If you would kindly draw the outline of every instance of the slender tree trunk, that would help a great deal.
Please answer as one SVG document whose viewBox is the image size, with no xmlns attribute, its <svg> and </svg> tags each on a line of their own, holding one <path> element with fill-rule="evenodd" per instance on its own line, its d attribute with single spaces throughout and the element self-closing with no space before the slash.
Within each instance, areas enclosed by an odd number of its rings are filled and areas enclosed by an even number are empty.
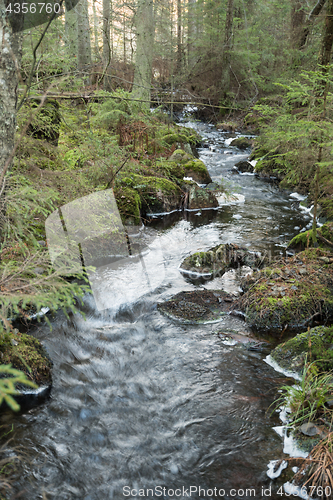
<svg viewBox="0 0 333 500">
<path fill-rule="evenodd" d="M 307 4 L 304 4 L 304 0 L 292 0 L 291 17 L 291 39 L 292 47 L 296 49 L 302 48 L 304 44 L 304 27 L 306 19 L 306 13 L 305 9 Z"/>
<path fill-rule="evenodd" d="M 228 0 L 225 30 L 224 44 L 222 58 L 222 69 L 221 88 L 223 97 L 225 98 L 230 88 L 230 70 L 231 56 L 232 42 L 233 22 L 234 0 Z"/>
<path fill-rule="evenodd" d="M 19 40 L 18 35 L 14 35 L 11 27 L 6 16 L 6 4 L 5 0 L 0 0 L 0 41 L 1 45 L 0 60 L 0 200 L 3 196 L 4 184 L 4 178 L 5 172 L 9 169 L 11 161 L 10 160 L 14 145 L 14 138 L 16 122 L 16 112 L 18 79 L 18 64 L 17 55 L 20 51 L 18 46 Z"/>
<path fill-rule="evenodd" d="M 195 47 L 194 43 L 196 39 L 196 0 L 188 0 L 188 64 L 191 69 L 195 63 Z"/>
<path fill-rule="evenodd" d="M 148 101 L 147 106 L 151 98 L 152 63 L 153 59 L 154 41 L 154 25 L 153 4 L 153 0 L 139 0 L 138 7 L 135 17 L 136 37 L 136 50 L 135 67 L 133 87 L 133 93 L 137 99 L 138 98 Z"/>
<path fill-rule="evenodd" d="M 80 0 L 76 7 L 78 19 L 77 23 L 78 33 L 78 69 L 87 73 L 89 72 L 89 67 L 91 64 L 91 52 L 90 31 L 88 13 L 88 0 Z"/>
<path fill-rule="evenodd" d="M 94 29 L 94 51 L 95 61 L 98 62 L 100 58 L 99 55 L 99 46 L 98 37 L 99 25 L 96 7 L 96 0 L 93 0 L 93 9 Z"/>
<path fill-rule="evenodd" d="M 182 11 L 181 0 L 177 0 L 177 62 L 176 66 L 177 72 L 180 72 L 182 67 Z"/>
<path fill-rule="evenodd" d="M 110 19 L 111 9 L 110 0 L 103 0 L 103 70 L 105 75 L 104 78 L 104 89 L 108 89 L 109 85 L 108 70 L 110 63 L 111 58 L 110 33 Z"/>
</svg>

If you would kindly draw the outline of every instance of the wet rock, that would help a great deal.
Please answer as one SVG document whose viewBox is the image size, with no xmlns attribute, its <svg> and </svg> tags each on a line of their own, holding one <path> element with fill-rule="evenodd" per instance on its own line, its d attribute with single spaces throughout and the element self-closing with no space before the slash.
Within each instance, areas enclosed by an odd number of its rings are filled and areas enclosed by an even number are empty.
<svg viewBox="0 0 333 500">
<path fill-rule="evenodd" d="M 201 275 L 220 276 L 230 268 L 236 268 L 242 265 L 246 265 L 252 267 L 258 267 L 263 264 L 264 259 L 262 257 L 258 252 L 252 252 L 235 244 L 222 244 L 216 246 L 205 252 L 197 252 L 186 258 L 181 264 L 180 269 L 184 273 Z"/>
<path fill-rule="evenodd" d="M 235 166 L 239 172 L 244 173 L 244 172 L 253 173 L 254 169 L 254 167 L 247 161 L 241 161 L 236 164 L 235 165 Z"/>
<path fill-rule="evenodd" d="M 231 142 L 230 146 L 236 147 L 239 149 L 243 150 L 248 149 L 252 147 L 252 140 L 246 137 L 238 137 Z"/>
<path fill-rule="evenodd" d="M 205 323 L 220 320 L 230 309 L 230 302 L 225 300 L 226 299 L 234 298 L 222 290 L 205 290 L 181 292 L 176 295 L 169 300 L 157 305 L 158 310 L 170 318 L 185 323 Z"/>
<path fill-rule="evenodd" d="M 189 190 L 188 197 L 188 203 L 187 207 L 190 209 L 211 208 L 215 208 L 219 205 L 218 201 L 215 196 L 211 191 L 204 189 L 196 185 L 192 185 Z"/>
<path fill-rule="evenodd" d="M 315 425 L 312 423 L 308 422 L 303 424 L 299 427 L 299 431 L 303 434 L 307 436 L 312 437 L 316 435 L 321 433 L 320 429 Z"/>
</svg>

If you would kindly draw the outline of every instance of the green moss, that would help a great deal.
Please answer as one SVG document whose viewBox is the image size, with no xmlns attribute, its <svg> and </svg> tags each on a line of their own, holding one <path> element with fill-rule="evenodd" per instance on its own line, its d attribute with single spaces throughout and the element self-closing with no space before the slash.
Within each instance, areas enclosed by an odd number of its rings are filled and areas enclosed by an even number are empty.
<svg viewBox="0 0 333 500">
<path fill-rule="evenodd" d="M 184 174 L 185 176 L 184 168 L 176 162 L 171 161 L 167 160 L 159 160 L 156 164 L 155 168 L 156 168 L 157 172 L 172 181 L 181 180 L 183 180 Z"/>
<path fill-rule="evenodd" d="M 51 383 L 51 369 L 52 363 L 48 358 L 44 349 L 40 342 L 35 338 L 30 335 L 23 334 L 15 330 L 14 332 L 8 333 L 3 335 L 0 345 L 0 358 L 2 364 L 12 364 L 14 368 L 18 369 L 26 373 L 27 376 L 39 385 Z"/>
<path fill-rule="evenodd" d="M 117 206 L 121 216 L 122 222 L 126 225 L 139 225 L 141 222 L 140 214 L 140 210 L 141 202 L 139 194 L 133 189 L 129 187 L 125 187 L 121 188 L 119 187 L 114 190 L 115 197 L 117 202 Z"/>
<path fill-rule="evenodd" d="M 312 229 L 307 231 L 300 233 L 293 238 L 289 243 L 288 248 L 299 250 L 302 250 L 312 245 L 312 237 L 313 233 Z M 321 234 L 324 238 L 333 243 L 333 223 L 329 222 L 324 224 L 324 225 L 317 229 L 317 233 L 320 237 Z M 318 244 L 320 248 L 329 248 L 322 240 L 318 239 Z"/>
<path fill-rule="evenodd" d="M 309 332 L 305 332 L 297 335 L 293 338 L 275 348 L 271 355 L 274 360 L 284 369 L 295 370 L 300 373 L 304 366 L 305 357 L 310 362 L 315 362 L 320 371 L 328 371 L 333 369 L 333 327 L 317 326 L 319 327 L 312 328 Z"/>
</svg>

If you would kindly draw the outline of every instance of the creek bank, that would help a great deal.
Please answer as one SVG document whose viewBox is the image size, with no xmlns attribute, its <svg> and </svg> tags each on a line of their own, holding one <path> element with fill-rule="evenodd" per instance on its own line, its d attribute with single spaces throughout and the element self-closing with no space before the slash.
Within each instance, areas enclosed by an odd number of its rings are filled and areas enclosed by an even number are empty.
<svg viewBox="0 0 333 500">
<path fill-rule="evenodd" d="M 275 262 L 271 266 L 255 272 L 250 276 L 245 277 L 241 283 L 244 293 L 234 304 L 234 308 L 243 312 L 250 327 L 259 332 L 269 332 L 276 335 L 280 335 L 286 331 L 298 333 L 317 322 L 323 323 L 333 321 L 333 262 L 329 251 L 318 248 L 306 250 L 292 257 L 288 257 Z"/>
<path fill-rule="evenodd" d="M 294 372 L 301 378 L 306 360 L 309 362 L 315 362 L 320 371 L 329 371 L 333 369 L 333 327 L 318 326 L 299 334 L 285 342 L 277 346 L 271 353 L 271 358 L 277 363 L 280 368 L 289 372 Z"/>
<path fill-rule="evenodd" d="M 328 222 L 319 227 L 316 230 L 316 239 L 317 237 L 319 247 L 333 250 L 333 222 Z M 296 251 L 300 251 L 305 249 L 308 247 L 313 245 L 313 231 L 311 228 L 310 230 L 300 233 L 293 238 L 290 242 L 287 248 L 292 249 Z M 333 253 L 331 256 L 333 260 Z"/>
</svg>

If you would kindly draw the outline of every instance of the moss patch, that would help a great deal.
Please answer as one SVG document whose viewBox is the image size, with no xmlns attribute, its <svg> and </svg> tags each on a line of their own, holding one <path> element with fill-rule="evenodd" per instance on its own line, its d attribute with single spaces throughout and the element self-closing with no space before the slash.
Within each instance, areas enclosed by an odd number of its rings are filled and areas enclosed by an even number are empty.
<svg viewBox="0 0 333 500">
<path fill-rule="evenodd" d="M 271 356 L 283 369 L 287 370 L 294 371 L 301 375 L 304 368 L 304 364 L 307 356 L 307 361 L 311 362 L 315 361 L 319 371 L 328 371 L 333 369 L 333 327 L 319 326 L 311 329 L 309 332 L 304 332 L 298 335 L 277 347 L 272 351 Z"/>
<path fill-rule="evenodd" d="M 212 182 L 212 180 L 205 165 L 201 160 L 197 160 L 193 159 L 183 164 L 183 167 L 186 177 L 192 177 L 192 179 L 200 184 L 208 184 Z"/>
<path fill-rule="evenodd" d="M 318 228 L 317 229 L 317 240 L 319 247 L 333 250 L 333 226 L 333 222 L 329 222 Z M 303 250 L 309 246 L 312 247 L 312 237 L 313 233 L 312 229 L 307 231 L 300 233 L 293 238 L 289 243 L 288 248 L 297 250 L 298 251 Z M 331 247 L 327 242 L 328 240 L 332 245 Z"/>
<path fill-rule="evenodd" d="M 316 322 L 323 323 L 333 320 L 333 263 L 321 260 L 326 259 L 329 253 L 322 249 L 309 249 L 298 254 L 294 257 L 279 261 L 272 267 L 263 269 L 244 279 L 242 284 L 245 294 L 236 301 L 235 308 L 245 312 L 249 324 L 254 330 L 276 334 L 286 331 L 299 332 Z"/>
<path fill-rule="evenodd" d="M 30 335 L 24 334 L 14 330 L 13 332 L 4 334 L 2 342 L 0 344 L 0 359 L 2 364 L 12 364 L 13 367 L 22 371 L 27 375 L 27 377 L 38 385 L 47 385 L 51 384 L 51 370 L 52 364 L 47 355 L 42 345 L 37 339 Z"/>
<path fill-rule="evenodd" d="M 118 209 L 120 213 L 122 220 L 125 225 L 139 225 L 141 221 L 140 216 L 140 210 L 141 202 L 140 195 L 133 189 L 129 187 L 124 187 L 122 188 L 116 188 L 114 191 L 115 197 L 117 204 Z"/>
</svg>

